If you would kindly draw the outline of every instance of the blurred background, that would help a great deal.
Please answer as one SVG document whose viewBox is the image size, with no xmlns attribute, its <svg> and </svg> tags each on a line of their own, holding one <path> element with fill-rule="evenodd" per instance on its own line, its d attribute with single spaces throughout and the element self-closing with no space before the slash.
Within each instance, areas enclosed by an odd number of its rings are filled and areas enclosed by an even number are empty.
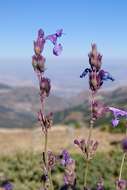
<svg viewBox="0 0 127 190">
<path fill-rule="evenodd" d="M 89 67 L 88 60 L 88 54 L 91 49 L 91 43 L 97 42 L 98 50 L 103 56 L 103 69 L 110 72 L 115 79 L 114 82 L 106 81 L 100 91 L 98 97 L 107 105 L 118 107 L 127 110 L 127 52 L 126 54 L 127 46 L 127 4 L 126 0 L 78 0 L 80 1 L 68 0 L 59 1 L 57 0 L 24 0 L 20 1 L 14 0 L 8 0 L 0 2 L 0 99 L 0 137 L 1 167 L 0 172 L 5 174 L 11 178 L 16 184 L 15 188 L 30 189 L 38 187 L 37 181 L 40 175 L 39 164 L 39 157 L 33 156 L 33 161 L 27 163 L 28 169 L 26 166 L 26 160 L 32 159 L 29 151 L 33 153 L 42 151 L 43 141 L 43 136 L 37 120 L 37 113 L 40 107 L 38 82 L 31 64 L 31 60 L 33 53 L 33 42 L 36 38 L 38 29 L 42 28 L 46 35 L 54 33 L 58 29 L 63 28 L 65 34 L 58 40 L 63 46 L 63 52 L 59 57 L 55 57 L 52 53 L 53 47 L 51 43 L 46 43 L 43 55 L 46 57 L 46 69 L 45 76 L 51 79 L 52 89 L 51 93 L 46 102 L 46 112 L 52 111 L 54 114 L 54 125 L 50 133 L 49 144 L 49 148 L 56 152 L 60 151 L 64 148 L 68 148 L 72 154 L 77 154 L 77 150 L 73 145 L 74 138 L 79 137 L 87 137 L 89 122 L 89 93 L 88 78 L 80 79 L 80 75 L 85 68 Z M 99 139 L 101 142 L 98 154 L 104 154 L 102 157 L 109 152 L 114 150 L 119 144 L 125 130 L 125 120 L 121 121 L 117 128 L 113 129 L 111 125 L 111 116 L 107 115 L 106 117 L 98 121 L 94 129 L 95 139 Z M 24 181 L 28 173 L 26 170 L 32 170 L 32 162 L 36 162 L 35 173 L 28 174 L 34 177 Z M 109 173 L 117 176 L 117 169 L 115 168 Z M 16 156 L 13 162 L 11 157 L 14 153 Z M 6 162 L 3 156 L 8 158 Z M 106 160 L 103 160 L 106 166 Z M 18 169 L 14 169 L 16 166 Z"/>
</svg>

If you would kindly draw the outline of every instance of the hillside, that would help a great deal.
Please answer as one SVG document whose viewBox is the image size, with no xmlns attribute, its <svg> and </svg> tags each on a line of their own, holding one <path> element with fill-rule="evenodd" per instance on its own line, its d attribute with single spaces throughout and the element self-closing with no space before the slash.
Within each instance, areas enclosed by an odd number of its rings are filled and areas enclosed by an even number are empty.
<svg viewBox="0 0 127 190">
<path fill-rule="evenodd" d="M 64 110 L 55 114 L 54 120 L 55 124 L 60 123 L 69 124 L 73 124 L 77 127 L 79 127 L 83 124 L 86 123 L 88 126 L 88 123 L 90 115 L 90 104 L 88 98 L 88 92 L 81 92 L 79 95 L 71 99 L 74 103 L 74 106 Z M 120 108 L 127 110 L 127 87 L 120 87 L 112 91 L 102 91 L 98 94 L 97 99 L 98 99 L 108 106 L 112 106 Z M 106 117 L 100 120 L 96 125 L 104 124 L 108 121 L 111 120 L 109 115 L 106 115 Z"/>
<path fill-rule="evenodd" d="M 39 101 L 40 103 L 39 96 L 39 90 L 33 87 L 13 87 L 7 86 L 3 84 L 0 84 L 0 128 L 31 128 L 37 121 L 36 117 L 37 113 L 40 108 Z M 85 123 L 87 124 L 89 119 L 89 103 L 88 98 L 89 92 L 85 91 L 74 97 L 67 99 L 59 97 L 57 97 L 51 94 L 48 98 L 46 102 L 46 112 L 50 111 L 54 112 L 54 123 L 57 124 L 61 123 L 66 124 L 75 124 L 77 128 L 78 127 L 79 127 Z M 127 105 L 127 87 L 121 87 L 111 91 L 101 91 L 99 94 L 98 98 L 102 101 L 107 105 L 119 107 L 126 109 Z"/>
<path fill-rule="evenodd" d="M 3 127 L 12 128 L 27 128 L 31 127 L 36 123 L 36 119 L 37 113 L 40 108 L 39 101 L 39 90 L 33 87 L 15 87 L 11 88 L 11 87 L 4 91 L 3 90 L 3 86 L 0 85 L 0 127 L 5 128 Z M 47 112 L 50 111 L 54 112 L 63 110 L 64 109 L 69 107 L 69 103 L 61 98 L 53 95 L 50 95 L 46 103 L 46 110 Z"/>
<path fill-rule="evenodd" d="M 12 88 L 9 86 L 10 85 L 0 83 L 0 90 L 8 90 Z"/>
</svg>

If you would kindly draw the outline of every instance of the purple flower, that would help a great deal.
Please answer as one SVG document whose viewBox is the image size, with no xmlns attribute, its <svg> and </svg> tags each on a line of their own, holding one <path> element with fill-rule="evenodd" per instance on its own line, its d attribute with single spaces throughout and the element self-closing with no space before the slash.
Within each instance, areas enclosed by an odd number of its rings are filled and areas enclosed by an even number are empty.
<svg viewBox="0 0 127 190">
<path fill-rule="evenodd" d="M 34 50 L 36 55 L 40 55 L 43 50 L 45 42 L 44 33 L 45 32 L 41 29 L 39 29 L 38 34 L 37 40 L 35 41 L 34 42 Z"/>
<path fill-rule="evenodd" d="M 46 40 L 50 40 L 53 44 L 54 46 L 53 50 L 53 54 L 57 56 L 60 55 L 61 51 L 62 53 L 62 49 L 63 49 L 61 44 L 57 44 L 57 39 L 62 36 L 63 32 L 63 29 L 60 29 L 56 31 L 56 33 L 49 35 L 45 37 L 44 35 L 44 31 L 41 29 L 39 29 L 38 34 L 37 40 L 35 41 L 34 42 L 34 51 L 36 55 L 36 56 L 41 55 L 42 51 L 43 51 Z"/>
<path fill-rule="evenodd" d="M 53 49 L 53 54 L 57 56 L 59 56 L 61 53 L 63 49 L 62 45 L 60 44 L 56 44 Z"/>
<path fill-rule="evenodd" d="M 102 85 L 104 80 L 108 80 L 109 79 L 113 81 L 115 80 L 113 78 L 107 71 L 101 70 L 98 72 L 95 67 L 92 69 L 86 68 L 80 76 L 80 78 L 82 78 L 86 76 L 88 72 L 89 74 L 89 85 L 91 90 L 96 92 Z"/>
<path fill-rule="evenodd" d="M 127 116 L 127 112 L 123 110 L 118 109 L 113 107 L 109 107 L 109 110 L 113 112 L 111 113 L 113 113 L 115 117 L 120 116 Z"/>
<path fill-rule="evenodd" d="M 65 169 L 64 178 L 64 182 L 66 185 L 70 185 L 74 186 L 75 184 L 76 179 L 75 168 L 75 162 L 73 159 L 71 162 L 66 165 Z"/>
<path fill-rule="evenodd" d="M 99 77 L 97 72 L 95 68 L 89 72 L 89 85 L 91 90 L 95 92 L 100 88 L 103 83 L 103 81 L 101 81 L 100 77 Z"/>
<path fill-rule="evenodd" d="M 32 63 L 34 70 L 41 73 L 44 72 L 45 68 L 44 69 L 45 58 L 41 55 L 36 56 L 38 55 L 34 55 L 32 58 Z"/>
<path fill-rule="evenodd" d="M 92 44 L 92 51 L 88 54 L 89 58 L 89 63 L 91 67 L 91 69 L 87 68 L 86 68 L 80 76 L 80 78 L 81 78 L 85 77 L 88 72 L 89 74 L 89 85 L 91 90 L 95 92 L 101 87 L 104 81 L 109 79 L 110 80 L 114 81 L 114 79 L 110 74 L 109 72 L 103 70 L 99 70 L 101 69 L 101 63 L 102 65 L 101 59 L 102 61 L 102 55 L 99 54 L 101 53 L 98 53 L 96 44 Z"/>
<path fill-rule="evenodd" d="M 45 116 L 42 112 L 42 111 L 41 109 L 38 113 L 38 121 L 40 122 L 42 129 L 43 132 L 46 133 L 48 129 L 52 127 L 53 120 L 53 116 L 52 112 Z"/>
<path fill-rule="evenodd" d="M 55 46 L 57 42 L 57 38 L 62 36 L 63 32 L 63 29 L 58 29 L 60 30 L 57 30 L 55 34 L 48 35 L 45 39 L 48 40 L 50 40 Z"/>
<path fill-rule="evenodd" d="M 127 181 L 122 179 L 121 180 L 117 180 L 116 183 L 116 190 L 126 190 L 127 185 Z"/>
<path fill-rule="evenodd" d="M 43 77 L 41 77 L 40 84 L 40 94 L 43 100 L 44 97 L 48 97 L 50 92 L 51 87 L 50 80 L 50 79 Z"/>
<path fill-rule="evenodd" d="M 63 150 L 61 156 L 62 156 L 61 163 L 64 167 L 65 166 L 73 161 L 72 160 L 72 159 L 70 155 L 67 150 Z"/>
<path fill-rule="evenodd" d="M 39 29 L 38 32 L 38 37 L 39 39 L 43 39 L 44 37 L 44 31 L 41 29 Z"/>
<path fill-rule="evenodd" d="M 92 158 L 94 155 L 97 149 L 99 144 L 98 141 L 90 140 L 80 139 L 82 140 L 75 139 L 74 141 L 74 145 L 75 144 L 79 147 L 83 154 L 84 154 L 85 158 L 90 159 L 88 160 L 92 159 Z"/>
<path fill-rule="evenodd" d="M 126 152 L 127 152 L 127 138 L 126 138 L 122 140 L 122 145 L 121 143 L 123 151 Z"/>
<path fill-rule="evenodd" d="M 103 116 L 108 110 L 108 109 L 105 105 L 98 101 L 94 101 L 92 104 L 92 114 L 94 119 L 97 119 Z"/>
<path fill-rule="evenodd" d="M 92 47 L 92 51 L 88 54 L 89 59 L 89 63 L 93 71 L 94 68 L 96 68 L 97 72 L 100 70 L 102 62 L 101 63 L 102 57 L 103 56 L 99 54 L 101 53 L 98 53 L 96 44 L 92 44 L 91 47 Z"/>
<path fill-rule="evenodd" d="M 80 78 L 82 78 L 86 76 L 87 74 L 91 72 L 91 69 L 87 68 L 82 72 L 82 75 L 81 73 Z"/>
<path fill-rule="evenodd" d="M 79 146 L 80 145 L 80 141 L 77 139 L 75 139 L 74 142 L 74 144 Z"/>
<path fill-rule="evenodd" d="M 63 29 L 58 29 L 56 32 L 57 37 L 61 37 L 63 33 Z"/>
<path fill-rule="evenodd" d="M 78 146 L 84 154 L 85 152 L 86 154 L 87 149 L 86 151 L 86 144 L 87 144 L 85 140 L 86 139 L 80 139 L 82 140 L 75 139 L 74 142 L 74 144 Z"/>
<path fill-rule="evenodd" d="M 114 79 L 109 72 L 102 70 L 100 70 L 99 73 L 100 74 L 98 74 L 102 81 L 107 80 L 115 81 L 114 80 Z"/>
<path fill-rule="evenodd" d="M 76 178 L 75 180 L 76 176 L 74 172 L 70 172 L 68 169 L 68 172 L 66 168 L 66 171 L 64 175 L 64 182 L 65 184 L 74 186 L 75 182 Z"/>
<path fill-rule="evenodd" d="M 55 34 L 51 34 L 53 35 L 49 35 L 46 37 L 46 41 L 48 39 L 49 40 L 55 45 L 57 41 L 57 35 Z"/>
<path fill-rule="evenodd" d="M 8 182 L 4 182 L 2 185 L 2 188 L 5 190 L 13 190 L 13 187 L 11 183 L 7 181 Z"/>
<path fill-rule="evenodd" d="M 49 170 L 53 169 L 56 163 L 56 156 L 50 151 L 49 150 L 47 154 L 48 156 L 48 168 Z"/>
<path fill-rule="evenodd" d="M 57 39 L 62 36 L 63 32 L 63 29 L 58 29 L 60 30 L 57 30 L 55 34 L 49 35 L 46 37 L 46 40 L 50 40 L 53 44 L 54 45 L 53 52 L 54 55 L 59 56 L 61 53 L 63 49 L 62 45 L 60 44 L 61 43 L 57 44 Z"/>
<path fill-rule="evenodd" d="M 104 190 L 104 185 L 103 180 L 104 179 L 100 178 L 97 184 L 97 189 L 95 190 Z"/>
<path fill-rule="evenodd" d="M 120 118 L 122 117 L 126 117 L 127 119 L 127 111 L 122 110 L 112 107 L 108 107 L 109 111 L 111 111 L 113 113 L 114 117 L 113 121 L 112 119 L 112 124 L 114 127 L 118 125 L 119 123 Z"/>
<path fill-rule="evenodd" d="M 74 186 L 75 184 L 76 177 L 75 170 L 75 162 L 71 157 L 67 150 L 63 150 L 61 156 L 60 155 L 61 159 L 61 164 L 65 167 L 64 178 L 64 182 L 66 185 L 70 185 Z"/>
<path fill-rule="evenodd" d="M 119 119 L 115 118 L 116 119 L 112 119 L 112 123 L 113 127 L 116 127 L 119 123 Z"/>
</svg>

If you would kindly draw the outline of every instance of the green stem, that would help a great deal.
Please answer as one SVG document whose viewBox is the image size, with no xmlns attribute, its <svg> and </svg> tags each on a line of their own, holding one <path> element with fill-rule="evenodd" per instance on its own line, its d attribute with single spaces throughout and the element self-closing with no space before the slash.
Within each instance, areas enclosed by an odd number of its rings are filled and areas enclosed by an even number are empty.
<svg viewBox="0 0 127 190">
<path fill-rule="evenodd" d="M 85 171 L 84 182 L 84 188 L 88 187 L 87 186 L 87 181 L 88 169 L 89 161 L 87 159 Z"/>
<path fill-rule="evenodd" d="M 91 114 L 90 125 L 88 137 L 87 144 L 88 142 L 87 147 L 88 155 L 89 153 L 89 143 L 91 139 L 92 135 L 93 125 L 94 127 L 93 113 L 92 114 L 93 106 L 92 108 L 94 100 L 94 96 L 95 95 L 91 94 Z M 84 188 L 88 187 L 87 186 L 87 179 L 89 166 L 89 154 L 87 158 L 86 161 L 86 165 L 84 179 Z"/>
<path fill-rule="evenodd" d="M 91 118 L 89 131 L 88 138 L 88 143 L 90 141 L 92 134 L 92 132 L 94 124 L 93 118 L 92 120 Z"/>
<path fill-rule="evenodd" d="M 47 171 L 48 169 L 48 163 L 46 162 L 48 162 L 47 158 L 48 160 L 47 155 L 47 151 L 48 137 L 48 132 L 46 132 L 45 135 L 45 142 L 44 147 L 45 159 L 45 163 Z M 48 174 L 50 185 L 50 190 L 54 190 L 54 188 L 52 180 L 51 171 L 49 171 Z"/>
<path fill-rule="evenodd" d="M 48 166 L 47 166 L 47 143 L 48 143 L 48 133 L 47 132 L 44 134 L 44 150 L 43 151 L 44 152 L 44 155 L 43 156 L 44 156 L 42 160 L 43 160 L 43 171 L 45 175 L 47 172 L 49 170 L 47 168 Z M 43 182 L 43 188 L 45 189 L 45 186 L 46 185 L 45 182 Z M 46 172 L 46 173 L 45 172 Z"/>
<path fill-rule="evenodd" d="M 119 176 L 119 180 L 121 180 L 123 168 L 124 163 L 125 159 L 126 153 L 124 153 L 122 159 L 120 170 Z"/>
<path fill-rule="evenodd" d="M 124 153 L 122 159 L 120 169 L 119 176 L 119 180 L 121 180 L 123 168 L 126 155 L 126 153 Z M 126 126 L 125 137 L 127 137 L 127 128 Z"/>
<path fill-rule="evenodd" d="M 54 190 L 54 188 L 52 178 L 51 171 L 49 171 L 49 176 L 50 186 L 50 190 Z"/>
</svg>

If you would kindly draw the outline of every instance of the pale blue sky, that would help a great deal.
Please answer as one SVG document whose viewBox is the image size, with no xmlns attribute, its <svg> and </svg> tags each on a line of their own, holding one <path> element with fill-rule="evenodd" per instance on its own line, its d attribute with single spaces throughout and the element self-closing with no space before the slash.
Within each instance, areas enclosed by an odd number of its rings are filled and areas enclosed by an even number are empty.
<svg viewBox="0 0 127 190">
<path fill-rule="evenodd" d="M 39 28 L 43 28 L 46 34 L 53 33 L 57 29 L 62 27 L 66 35 L 60 40 L 63 44 L 64 49 L 61 58 L 76 57 L 76 58 L 87 57 L 87 53 L 89 50 L 91 42 L 97 42 L 99 48 L 105 57 L 112 58 L 127 58 L 127 0 L 0 0 L 0 58 L 29 58 L 33 53 L 32 45 L 33 41 L 36 37 L 36 33 Z M 52 45 L 46 45 L 45 52 L 46 56 L 52 57 Z"/>
</svg>

